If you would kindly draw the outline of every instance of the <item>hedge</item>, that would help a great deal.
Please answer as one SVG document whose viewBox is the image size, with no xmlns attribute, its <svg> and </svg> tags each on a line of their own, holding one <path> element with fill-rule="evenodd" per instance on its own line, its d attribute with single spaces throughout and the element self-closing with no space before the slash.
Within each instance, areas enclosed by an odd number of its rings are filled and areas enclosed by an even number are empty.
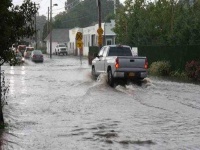
<svg viewBox="0 0 200 150">
<path fill-rule="evenodd" d="M 171 65 L 172 70 L 177 70 L 181 71 L 185 70 L 185 67 L 186 63 L 192 60 L 200 60 L 200 45 L 189 45 L 185 46 L 139 46 L 138 49 L 138 55 L 141 56 L 147 56 L 147 58 L 150 66 L 151 64 L 152 63 L 158 61 L 168 61 L 172 64 Z"/>
</svg>

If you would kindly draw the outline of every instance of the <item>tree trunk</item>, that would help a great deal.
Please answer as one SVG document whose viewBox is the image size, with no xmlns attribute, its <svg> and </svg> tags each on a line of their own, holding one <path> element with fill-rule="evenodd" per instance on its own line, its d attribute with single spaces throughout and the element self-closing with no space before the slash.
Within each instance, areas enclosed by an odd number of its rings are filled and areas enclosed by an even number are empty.
<svg viewBox="0 0 200 150">
<path fill-rule="evenodd" d="M 4 125 L 4 121 L 2 107 L 3 109 L 2 104 L 2 89 L 1 82 L 2 84 L 1 75 L 1 64 L 0 66 L 0 125 Z"/>
</svg>

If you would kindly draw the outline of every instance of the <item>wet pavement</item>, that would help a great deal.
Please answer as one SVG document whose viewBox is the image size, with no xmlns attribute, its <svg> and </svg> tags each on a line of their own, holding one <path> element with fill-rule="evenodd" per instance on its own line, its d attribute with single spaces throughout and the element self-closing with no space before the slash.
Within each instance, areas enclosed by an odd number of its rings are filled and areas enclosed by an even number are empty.
<svg viewBox="0 0 200 150">
<path fill-rule="evenodd" d="M 47 55 L 43 63 L 34 63 L 26 59 L 24 66 L 3 66 L 1 70 L 5 70 L 6 80 L 10 87 L 7 100 L 8 104 L 4 106 L 4 118 L 8 126 L 6 130 L 3 134 L 3 140 L 2 150 L 105 150 L 140 149 L 144 150 L 181 149 L 200 149 L 200 86 L 195 84 L 174 82 L 150 77 L 146 79 L 141 85 L 130 83 L 127 85 L 118 85 L 114 88 L 109 87 L 106 83 L 106 75 L 100 75 L 96 81 L 90 75 L 91 70 L 87 60 L 83 59 L 82 66 L 77 56 L 54 56 L 50 60 Z"/>
</svg>

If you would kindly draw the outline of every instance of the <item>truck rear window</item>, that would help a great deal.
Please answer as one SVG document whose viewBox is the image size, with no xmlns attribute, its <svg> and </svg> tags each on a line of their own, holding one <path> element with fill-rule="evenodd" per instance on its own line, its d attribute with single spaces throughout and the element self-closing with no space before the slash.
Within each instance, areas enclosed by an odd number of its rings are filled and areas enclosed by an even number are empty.
<svg viewBox="0 0 200 150">
<path fill-rule="evenodd" d="M 132 56 L 132 54 L 130 48 L 126 47 L 110 47 L 110 48 L 108 56 Z"/>
</svg>

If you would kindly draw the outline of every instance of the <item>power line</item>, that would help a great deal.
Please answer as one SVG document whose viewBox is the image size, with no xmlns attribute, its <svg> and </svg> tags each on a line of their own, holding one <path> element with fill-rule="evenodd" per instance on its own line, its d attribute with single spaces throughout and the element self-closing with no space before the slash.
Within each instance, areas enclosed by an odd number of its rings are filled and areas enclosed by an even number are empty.
<svg viewBox="0 0 200 150">
<path fill-rule="evenodd" d="M 72 6 L 69 10 L 70 10 L 76 7 L 76 6 L 78 6 L 79 4 L 82 3 L 82 1 L 79 1 L 79 0 L 73 1 L 72 3 L 68 4 L 68 6 Z M 65 6 L 64 7 L 61 7 L 54 10 L 59 10 L 63 8 L 65 9 L 66 7 Z M 74 3 L 77 3 L 77 4 L 74 5 Z M 78 2 L 78 3 L 77 2 Z"/>
</svg>

